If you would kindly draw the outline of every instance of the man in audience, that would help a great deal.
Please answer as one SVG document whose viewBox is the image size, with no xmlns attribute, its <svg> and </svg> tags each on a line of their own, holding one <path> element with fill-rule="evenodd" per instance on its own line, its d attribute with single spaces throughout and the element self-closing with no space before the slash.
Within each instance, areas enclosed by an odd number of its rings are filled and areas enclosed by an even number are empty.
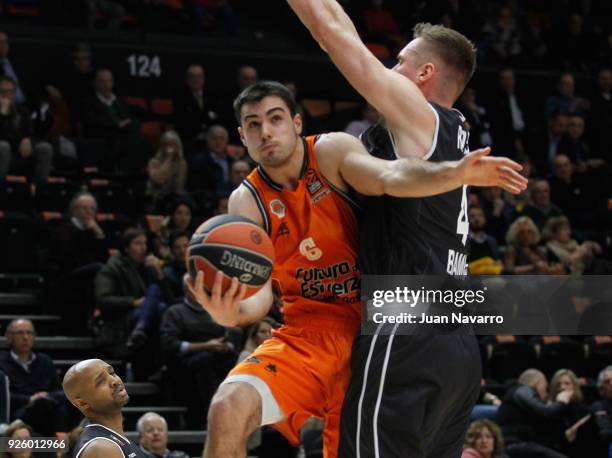
<svg viewBox="0 0 612 458">
<path fill-rule="evenodd" d="M 561 112 L 552 115 L 547 122 L 547 130 L 545 134 L 540 136 L 535 136 L 530 142 L 528 152 L 532 157 L 540 174 L 544 173 L 550 169 L 550 165 L 558 152 L 559 145 L 567 131 L 569 123 L 569 118 L 567 114 Z"/>
<path fill-rule="evenodd" d="M 207 129 L 217 118 L 217 114 L 210 101 L 205 89 L 206 78 L 204 68 L 198 64 L 192 64 L 187 68 L 185 84 L 175 94 L 173 98 L 174 114 L 174 123 L 177 130 L 190 154 L 196 142 L 205 142 Z"/>
<path fill-rule="evenodd" d="M 115 166 L 120 170 L 143 170 L 146 165 L 151 154 L 151 148 L 140 134 L 140 123 L 132 117 L 128 107 L 114 92 L 114 78 L 111 70 L 102 68 L 96 71 L 94 82 L 94 94 L 85 98 L 82 103 L 83 133 L 86 137 L 104 139 L 108 141 L 115 160 L 119 161 Z"/>
<path fill-rule="evenodd" d="M 15 101 L 19 104 L 24 104 L 26 101 L 24 94 L 20 86 L 19 79 L 9 59 L 9 55 L 10 47 L 8 35 L 4 32 L 0 32 L 0 76 L 5 76 L 11 78 L 15 83 Z"/>
<path fill-rule="evenodd" d="M 184 294 L 183 285 L 183 278 L 186 272 L 186 258 L 190 235 L 187 231 L 179 230 L 175 230 L 170 233 L 168 240 L 168 245 L 170 249 L 172 257 L 172 261 L 163 269 L 164 276 L 168 281 L 172 288 L 173 295 L 170 304 L 175 304 L 183 301 Z"/>
<path fill-rule="evenodd" d="M 592 410 L 595 414 L 595 418 L 599 431 L 600 437 L 604 442 L 608 444 L 612 443 L 612 365 L 605 367 L 599 374 L 597 384 L 601 398 L 592 404 Z"/>
<path fill-rule="evenodd" d="M 145 230 L 137 228 L 128 228 L 124 233 L 122 239 L 122 249 L 120 254 L 109 259 L 95 277 L 95 299 L 104 323 L 99 338 L 99 345 L 110 349 L 117 356 L 125 356 L 128 348 L 136 349 L 144 346 L 149 333 L 154 331 L 154 322 L 158 324 L 168 298 L 172 296 L 169 290 L 159 259 L 152 255 L 147 255 L 147 242 Z"/>
<path fill-rule="evenodd" d="M 146 457 L 153 458 L 189 458 L 189 455 L 181 451 L 175 450 L 171 451 L 167 449 L 168 439 L 168 428 L 166 420 L 161 416 L 154 412 L 147 412 L 138 419 L 136 426 L 138 434 L 139 447 Z"/>
<path fill-rule="evenodd" d="M 563 212 L 555 205 L 551 202 L 550 187 L 548 181 L 544 179 L 540 179 L 535 181 L 532 186 L 531 193 L 531 197 L 532 203 L 526 205 L 521 216 L 527 216 L 532 219 L 541 232 L 549 218 L 563 215 Z"/>
<path fill-rule="evenodd" d="M 485 215 L 485 228 L 486 232 L 493 236 L 499 243 L 505 243 L 506 233 L 510 225 L 516 217 L 516 209 L 505 200 L 502 189 L 498 187 L 488 187 L 482 189 L 480 203 Z"/>
<path fill-rule="evenodd" d="M 527 456 L 538 456 L 548 458 L 562 458 L 565 456 L 544 445 L 552 443 L 548 427 L 551 422 L 559 421 L 573 395 L 573 391 L 569 389 L 561 391 L 556 398 L 548 402 L 548 381 L 542 372 L 536 369 L 528 369 L 519 376 L 518 383 L 507 391 L 497 412 L 497 421 L 503 431 L 504 437 L 509 445 L 508 450 L 513 450 L 517 453 L 535 453 Z"/>
<path fill-rule="evenodd" d="M 612 160 L 612 135 L 609 134 L 612 132 L 612 69 L 608 67 L 599 71 L 597 81 L 597 88 L 591 100 L 591 143 L 593 151 L 595 157 L 603 158 L 609 162 Z"/>
<path fill-rule="evenodd" d="M 8 173 L 25 174 L 30 175 L 35 183 L 45 182 L 50 172 L 52 164 L 53 149 L 50 143 L 37 141 L 33 136 L 33 130 L 29 110 L 16 101 L 17 84 L 10 76 L 0 76 L 0 180 L 4 179 Z"/>
<path fill-rule="evenodd" d="M 251 167 L 247 161 L 243 160 L 236 160 L 231 164 L 230 173 L 229 185 L 227 190 L 228 194 L 235 189 L 241 184 L 251 171 Z"/>
<path fill-rule="evenodd" d="M 560 142 L 557 149 L 557 154 L 566 154 L 574 164 L 586 164 L 591 158 L 591 150 L 584 136 L 585 128 L 585 118 L 577 113 L 569 117 L 567 132 Z"/>
<path fill-rule="evenodd" d="M 35 340 L 35 330 L 31 321 L 26 319 L 15 319 L 9 324 L 6 330 L 5 335 L 9 350 L 0 353 L 0 369 L 9 377 L 10 402 L 12 419 L 18 418 L 32 426 L 34 430 L 45 436 L 52 436 L 57 431 L 65 431 L 69 429 L 70 413 L 66 398 L 62 391 L 52 359 L 46 354 L 33 351 Z"/>
<path fill-rule="evenodd" d="M 210 402 L 215 391 L 228 372 L 236 363 L 236 347 L 237 333 L 227 334 L 230 338 L 226 338 L 226 328 L 216 324 L 205 310 L 193 300 L 187 288 L 185 288 L 185 300 L 181 303 L 170 307 L 164 315 L 161 327 L 161 339 L 162 349 L 172 377 L 176 393 L 196 393 L 198 399 L 195 403 L 192 398 L 188 415 L 189 422 L 202 429 Z"/>
<path fill-rule="evenodd" d="M 526 128 L 526 106 L 525 102 L 516 91 L 516 81 L 514 71 L 510 68 L 503 68 L 498 75 L 498 86 L 494 92 L 490 95 L 487 105 L 487 112 L 489 116 L 491 124 L 491 134 L 494 142 L 493 144 L 494 150 L 501 154 L 505 154 L 514 157 L 524 151 L 523 138 Z"/>
<path fill-rule="evenodd" d="M 62 323 L 65 331 L 78 334 L 88 332 L 87 321 L 93 310 L 91 300 L 92 294 L 93 279 L 108 257 L 108 248 L 105 234 L 96 221 L 97 205 L 95 197 L 90 192 L 78 192 L 71 200 L 69 209 L 70 213 L 70 219 L 56 229 L 49 244 L 48 268 L 48 279 L 52 284 L 52 288 L 55 298 L 54 302 L 62 312 Z"/>
<path fill-rule="evenodd" d="M 495 238 L 485 232 L 486 218 L 482 207 L 473 204 L 468 210 L 468 214 L 470 231 L 468 237 L 469 254 L 468 259 L 469 266 L 471 274 L 489 275 L 500 274 L 503 266 L 501 262 L 501 256 L 499 252 L 499 248 Z"/>
<path fill-rule="evenodd" d="M 556 113 L 573 114 L 584 114 L 588 106 L 585 99 L 575 96 L 575 79 L 572 73 L 566 72 L 561 74 L 557 82 L 557 94 L 547 97 L 545 110 L 546 112 L 546 117 L 549 118 Z"/>
<path fill-rule="evenodd" d="M 563 154 L 558 154 L 553 161 L 553 176 L 550 181 L 550 189 L 551 199 L 570 220 L 572 224 L 575 228 L 584 228 L 592 218 L 595 202 L 590 191 L 591 187 L 587 173 L 576 173 L 569 157 Z"/>
<path fill-rule="evenodd" d="M 213 125 L 208 130 L 206 137 L 206 151 L 196 155 L 193 159 L 190 169 L 190 187 L 193 189 L 204 189 L 212 191 L 219 191 L 226 190 L 229 185 L 229 179 L 231 164 L 231 159 L 227 152 L 227 148 L 229 140 L 229 134 L 227 129 L 220 125 Z"/>
</svg>

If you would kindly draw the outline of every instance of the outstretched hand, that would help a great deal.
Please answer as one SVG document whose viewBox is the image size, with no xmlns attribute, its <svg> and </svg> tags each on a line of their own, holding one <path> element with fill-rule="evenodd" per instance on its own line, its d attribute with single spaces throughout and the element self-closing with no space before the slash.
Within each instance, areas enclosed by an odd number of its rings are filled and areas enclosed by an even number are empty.
<svg viewBox="0 0 612 458">
<path fill-rule="evenodd" d="M 518 194 L 527 188 L 528 180 L 519 173 L 522 169 L 521 165 L 505 157 L 490 157 L 491 148 L 488 147 L 471 152 L 461 160 L 458 167 L 462 183 L 472 186 L 487 187 L 497 186 L 513 194 Z"/>
<path fill-rule="evenodd" d="M 214 283 L 210 295 L 206 290 L 204 284 L 204 272 L 198 271 L 195 282 L 189 277 L 187 284 L 188 289 L 197 302 L 204 308 L 219 325 L 227 327 L 234 327 L 239 323 L 240 309 L 240 303 L 244 298 L 246 294 L 246 284 L 240 283 L 236 277 L 232 278 L 230 286 L 224 294 L 222 294 L 223 273 L 219 270 L 216 274 Z"/>
</svg>

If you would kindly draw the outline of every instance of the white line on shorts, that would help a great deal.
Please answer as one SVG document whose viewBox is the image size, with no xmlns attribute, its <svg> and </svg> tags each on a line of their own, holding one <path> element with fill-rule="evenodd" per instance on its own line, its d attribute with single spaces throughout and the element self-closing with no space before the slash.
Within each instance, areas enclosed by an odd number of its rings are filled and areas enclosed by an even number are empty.
<svg viewBox="0 0 612 458">
<path fill-rule="evenodd" d="M 377 421 L 380 407 L 386 374 L 388 364 L 393 340 L 395 332 L 400 324 L 396 323 L 391 332 L 387 346 L 385 357 L 382 369 L 378 396 L 377 399 L 373 419 L 374 444 L 375 458 L 379 458 L 378 429 Z"/>
</svg>

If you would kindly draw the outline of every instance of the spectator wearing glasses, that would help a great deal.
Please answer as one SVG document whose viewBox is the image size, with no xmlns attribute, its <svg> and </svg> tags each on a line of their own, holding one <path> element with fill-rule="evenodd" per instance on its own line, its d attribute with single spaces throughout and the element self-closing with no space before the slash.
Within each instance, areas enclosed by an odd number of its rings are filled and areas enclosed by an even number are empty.
<svg viewBox="0 0 612 458">
<path fill-rule="evenodd" d="M 35 330 L 31 321 L 26 319 L 15 319 L 9 324 L 5 334 L 9 350 L 0 354 L 0 369 L 8 376 L 11 402 L 11 419 L 20 419 L 32 426 L 34 430 L 43 435 L 50 436 L 56 432 L 69 430 L 69 412 L 66 398 L 61 388 L 52 359 L 46 354 L 33 351 L 35 340 Z"/>
</svg>

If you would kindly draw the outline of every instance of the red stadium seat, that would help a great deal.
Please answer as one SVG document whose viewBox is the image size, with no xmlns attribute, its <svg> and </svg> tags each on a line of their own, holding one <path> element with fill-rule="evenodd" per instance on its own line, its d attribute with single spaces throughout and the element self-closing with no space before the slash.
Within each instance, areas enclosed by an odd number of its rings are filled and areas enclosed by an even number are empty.
<svg viewBox="0 0 612 458">
<path fill-rule="evenodd" d="M 164 130 L 164 127 L 162 123 L 154 121 L 142 123 L 141 128 L 141 133 L 145 140 L 155 147 L 158 145 L 161 136 Z"/>
<path fill-rule="evenodd" d="M 160 98 L 156 98 L 151 100 L 151 110 L 153 114 L 165 116 L 172 114 L 174 110 L 173 103 L 171 99 Z"/>
<path fill-rule="evenodd" d="M 149 105 L 146 99 L 142 97 L 137 97 L 129 96 L 124 98 L 124 101 L 129 105 L 135 106 L 147 111 L 149 110 Z"/>
</svg>

